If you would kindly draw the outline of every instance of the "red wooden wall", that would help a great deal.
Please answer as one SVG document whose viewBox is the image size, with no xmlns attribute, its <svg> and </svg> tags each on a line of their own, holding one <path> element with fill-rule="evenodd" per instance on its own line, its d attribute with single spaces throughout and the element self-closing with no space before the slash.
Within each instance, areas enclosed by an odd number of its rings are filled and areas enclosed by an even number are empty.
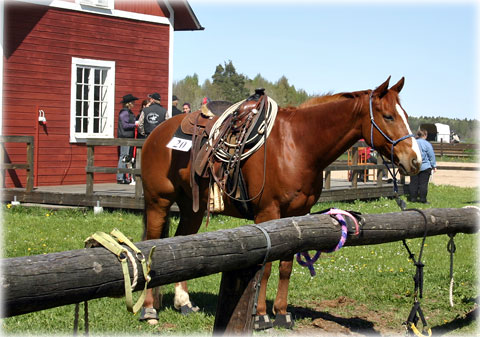
<svg viewBox="0 0 480 337">
<path fill-rule="evenodd" d="M 118 112 L 121 108 L 120 102 L 123 95 L 130 93 L 144 100 L 147 94 L 157 91 L 163 98 L 162 105 L 166 106 L 168 91 L 169 45 L 169 26 L 165 25 L 66 10 L 37 5 L 6 2 L 5 6 L 3 135 L 36 135 L 38 126 L 38 150 L 37 176 L 38 186 L 85 183 L 86 149 L 85 144 L 70 143 L 70 107 L 71 67 L 72 57 L 116 61 L 115 97 L 116 105 L 115 132 L 116 136 Z M 163 13 L 155 0 L 135 2 L 121 2 L 116 5 L 117 9 L 162 15 Z M 115 167 L 118 160 L 116 148 L 104 148 L 95 152 L 95 165 Z M 7 154 L 11 162 L 25 162 L 25 146 L 8 144 Z M 38 109 L 44 110 L 48 122 L 45 128 L 38 125 Z M 115 182 L 115 176 L 96 174 L 96 182 Z M 19 181 L 25 186 L 25 171 L 17 170 Z M 7 187 L 15 185 L 14 179 L 7 173 L 6 181 Z M 138 113 L 139 101 L 134 112 Z"/>
</svg>

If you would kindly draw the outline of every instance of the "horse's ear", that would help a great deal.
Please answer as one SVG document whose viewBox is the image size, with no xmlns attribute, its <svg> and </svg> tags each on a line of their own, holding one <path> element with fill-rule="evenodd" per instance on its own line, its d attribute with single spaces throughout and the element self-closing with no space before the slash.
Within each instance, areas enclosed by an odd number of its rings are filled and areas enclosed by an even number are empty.
<svg viewBox="0 0 480 337">
<path fill-rule="evenodd" d="M 397 92 L 397 93 L 401 93 L 400 92 L 402 89 L 404 85 L 405 79 L 403 76 L 395 85 L 390 88 L 390 90 L 393 90 Z"/>
<path fill-rule="evenodd" d="M 388 90 L 389 82 L 391 77 L 390 75 L 387 79 L 387 80 L 374 90 L 373 94 L 381 98 L 382 97 L 388 92 Z"/>
</svg>

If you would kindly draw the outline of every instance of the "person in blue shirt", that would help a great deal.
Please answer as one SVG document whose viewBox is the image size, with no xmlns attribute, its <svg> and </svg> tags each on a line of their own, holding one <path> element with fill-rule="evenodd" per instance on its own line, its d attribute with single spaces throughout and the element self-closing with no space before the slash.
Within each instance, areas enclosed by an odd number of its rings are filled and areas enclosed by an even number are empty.
<svg viewBox="0 0 480 337">
<path fill-rule="evenodd" d="M 416 140 L 418 144 L 422 157 L 422 163 L 419 174 L 415 176 L 410 176 L 410 187 L 409 185 L 410 194 L 408 200 L 412 202 L 419 202 L 423 203 L 428 204 L 427 200 L 428 188 L 429 179 L 431 174 L 436 171 L 436 161 L 435 156 L 432 145 L 426 140 L 427 136 L 427 131 L 420 128 L 417 132 Z"/>
</svg>

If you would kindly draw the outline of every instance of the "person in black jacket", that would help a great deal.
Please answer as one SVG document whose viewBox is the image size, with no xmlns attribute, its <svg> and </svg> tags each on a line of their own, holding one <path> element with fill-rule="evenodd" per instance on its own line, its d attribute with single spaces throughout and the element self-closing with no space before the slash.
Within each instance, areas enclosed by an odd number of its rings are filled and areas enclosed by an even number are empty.
<svg viewBox="0 0 480 337">
<path fill-rule="evenodd" d="M 176 95 L 173 95 L 172 98 L 172 117 L 183 113 L 182 111 L 177 108 L 179 101 Z"/>
<path fill-rule="evenodd" d="M 143 130 L 146 138 L 154 130 L 156 126 L 165 121 L 167 111 L 162 105 L 161 107 L 160 101 L 161 97 L 158 93 L 154 93 L 149 96 L 151 103 L 148 107 L 143 110 Z"/>
<path fill-rule="evenodd" d="M 119 114 L 117 133 L 117 138 L 134 138 L 135 134 L 135 128 L 138 122 L 136 120 L 135 115 L 132 111 L 134 104 L 134 102 L 139 99 L 131 94 L 126 94 L 123 98 L 121 102 L 124 105 Z M 127 162 L 131 161 L 130 154 L 130 146 L 120 146 L 119 158 L 117 168 L 127 168 Z M 129 184 L 131 181 L 125 173 L 118 173 L 116 177 L 118 184 Z"/>
</svg>

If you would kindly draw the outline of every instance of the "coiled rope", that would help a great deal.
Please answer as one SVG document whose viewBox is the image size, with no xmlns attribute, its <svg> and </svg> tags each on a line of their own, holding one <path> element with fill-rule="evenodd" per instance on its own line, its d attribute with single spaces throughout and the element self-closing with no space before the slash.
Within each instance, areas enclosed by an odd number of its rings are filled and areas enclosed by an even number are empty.
<svg viewBox="0 0 480 337">
<path fill-rule="evenodd" d="M 268 106 L 265 115 L 265 119 L 260 126 L 257 133 L 245 143 L 248 144 L 258 141 L 253 147 L 240 155 L 241 160 L 245 159 L 255 152 L 261 147 L 273 128 L 274 123 L 278 110 L 278 104 L 268 96 Z M 208 141 L 209 146 L 213 146 L 217 137 L 219 136 L 220 128 L 222 124 L 229 116 L 235 112 L 240 105 L 247 100 L 243 100 L 236 103 L 229 107 L 216 121 L 213 126 Z M 232 155 L 224 149 L 216 149 L 215 154 L 217 159 L 223 162 L 230 162 Z M 230 144 L 225 142 L 223 143 L 228 149 L 236 148 L 239 144 Z M 264 138 L 264 132 L 266 132 L 266 136 Z"/>
</svg>

